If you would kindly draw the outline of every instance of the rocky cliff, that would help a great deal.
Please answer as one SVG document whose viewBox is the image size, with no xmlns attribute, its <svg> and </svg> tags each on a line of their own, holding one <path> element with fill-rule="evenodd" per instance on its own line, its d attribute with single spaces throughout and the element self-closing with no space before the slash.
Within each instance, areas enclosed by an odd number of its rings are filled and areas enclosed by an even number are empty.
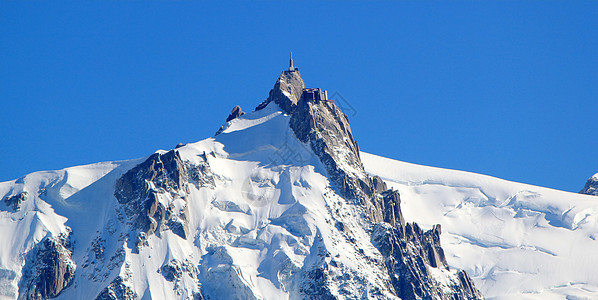
<svg viewBox="0 0 598 300">
<path fill-rule="evenodd" d="M 584 188 L 579 192 L 583 194 L 594 195 L 598 196 L 598 173 L 597 173 L 587 180 L 587 181 L 584 187 Z"/>
<path fill-rule="evenodd" d="M 72 283 L 75 274 L 76 266 L 72 258 L 72 245 L 70 241 L 70 232 L 54 237 L 48 237 L 36 245 L 27 255 L 25 266 L 23 268 L 24 273 L 21 277 L 19 299 L 47 299 L 56 297 L 66 288 Z"/>
</svg>

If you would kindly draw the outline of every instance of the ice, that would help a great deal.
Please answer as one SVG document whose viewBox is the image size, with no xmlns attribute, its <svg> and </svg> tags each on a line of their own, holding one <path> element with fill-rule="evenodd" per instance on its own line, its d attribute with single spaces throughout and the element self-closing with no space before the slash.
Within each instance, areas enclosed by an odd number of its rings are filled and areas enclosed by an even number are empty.
<svg viewBox="0 0 598 300">
<path fill-rule="evenodd" d="M 452 267 L 464 269 L 472 276 L 477 286 L 488 299 L 503 299 L 524 298 L 543 299 L 572 297 L 595 298 L 598 290 L 598 258 L 595 254 L 598 244 L 595 237 L 598 230 L 598 202 L 595 197 L 507 181 L 488 176 L 459 171 L 422 166 L 398 161 L 362 152 L 361 156 L 367 172 L 380 176 L 391 186 L 401 193 L 403 215 L 407 220 L 430 226 L 438 223 L 442 225 L 443 231 L 441 238 L 448 262 Z"/>
</svg>

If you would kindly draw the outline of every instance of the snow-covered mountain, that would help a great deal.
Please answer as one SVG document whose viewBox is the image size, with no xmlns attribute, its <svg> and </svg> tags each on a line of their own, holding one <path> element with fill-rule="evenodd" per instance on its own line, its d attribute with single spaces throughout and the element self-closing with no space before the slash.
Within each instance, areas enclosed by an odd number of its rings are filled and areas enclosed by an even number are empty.
<svg viewBox="0 0 598 300">
<path fill-rule="evenodd" d="M 598 197 L 573 193 L 507 181 L 488 176 L 459 171 L 410 164 L 362 152 L 362 160 L 368 173 L 379 175 L 389 186 L 398 190 L 401 195 L 401 207 L 406 220 L 417 222 L 427 229 L 437 223 L 442 224 L 443 232 L 441 238 L 449 266 L 467 271 L 485 297 L 492 299 L 598 299 L 598 240 Z"/>
<path fill-rule="evenodd" d="M 596 197 L 530 186 L 474 174 L 413 165 L 360 152 L 345 115 L 319 90 L 306 88 L 297 69 L 282 72 L 267 99 L 252 112 L 244 113 L 237 106 L 214 137 L 135 160 L 99 163 L 56 171 L 36 172 L 0 185 L 0 299 L 423 299 L 481 299 L 478 289 L 488 298 L 596 297 L 598 290 L 598 263 L 592 251 L 597 248 L 598 204 Z"/>
<path fill-rule="evenodd" d="M 598 196 L 598 172 L 588 179 L 584 187 L 580 192 L 580 193 L 585 194 Z"/>
</svg>

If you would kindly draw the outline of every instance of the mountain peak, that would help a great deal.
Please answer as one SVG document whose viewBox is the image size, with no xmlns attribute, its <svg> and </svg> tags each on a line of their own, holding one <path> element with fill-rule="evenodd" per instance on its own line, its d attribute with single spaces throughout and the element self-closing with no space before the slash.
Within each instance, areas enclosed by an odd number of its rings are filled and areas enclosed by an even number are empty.
<svg viewBox="0 0 598 300">
<path fill-rule="evenodd" d="M 597 173 L 588 179 L 584 187 L 580 192 L 581 194 L 585 194 L 598 196 L 598 173 Z"/>
<path fill-rule="evenodd" d="M 28 174 L 22 181 L 0 183 L 0 195 L 4 201 L 0 224 L 5 224 L 0 236 L 8 245 L 0 255 L 0 271 L 11 276 L 0 277 L 0 296 L 75 299 L 137 299 L 142 297 L 176 299 L 473 299 L 482 298 L 466 272 L 450 269 L 440 242 L 440 225 L 428 230 L 404 220 L 399 192 L 388 187 L 381 178 L 366 173 L 346 115 L 318 88 L 307 89 L 291 57 L 288 70 L 282 72 L 264 103 L 253 112 L 244 114 L 239 106 L 235 107 L 216 136 L 167 151 L 159 151 L 143 159 L 119 163 L 109 168 L 90 166 L 76 172 Z M 24 239 L 21 227 L 37 233 Z M 83 185 L 76 174 L 94 179 Z M 52 290 L 44 289 L 51 282 Z"/>
<path fill-rule="evenodd" d="M 292 67 L 292 69 L 282 71 L 273 88 L 270 90 L 268 98 L 255 109 L 260 110 L 267 106 L 270 102 L 274 102 L 287 113 L 291 113 L 296 107 L 305 88 L 305 84 L 298 69 Z"/>
</svg>

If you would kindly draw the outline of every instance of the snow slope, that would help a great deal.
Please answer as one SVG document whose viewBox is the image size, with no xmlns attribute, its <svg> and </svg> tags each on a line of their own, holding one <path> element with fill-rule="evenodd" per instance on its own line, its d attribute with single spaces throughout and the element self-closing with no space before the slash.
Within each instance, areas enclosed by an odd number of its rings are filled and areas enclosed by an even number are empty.
<svg viewBox="0 0 598 300">
<path fill-rule="evenodd" d="M 104 163 L 30 174 L 17 180 L 0 183 L 0 193 L 3 199 L 26 192 L 25 199 L 15 211 L 3 201 L 0 206 L 0 299 L 15 299 L 25 287 L 19 280 L 27 271 L 27 252 L 43 239 L 72 233 L 72 259 L 77 266 L 73 281 L 58 295 L 57 299 L 86 299 L 118 297 L 124 299 L 192 299 L 200 292 L 209 299 L 279 299 L 298 298 L 298 291 L 326 286 L 335 297 L 358 295 L 364 299 L 395 299 L 388 289 L 389 278 L 381 255 L 371 242 L 369 229 L 361 206 L 349 203 L 335 193 L 326 177 L 326 171 L 312 151 L 298 140 L 288 125 L 289 116 L 282 113 L 274 102 L 264 109 L 229 121 L 219 136 L 176 148 L 182 160 L 192 166 L 207 164 L 210 169 L 201 176 L 209 176 L 214 184 L 200 185 L 188 184 L 173 192 L 163 191 L 149 183 L 150 188 L 156 189 L 160 204 L 181 212 L 187 210 L 188 235 L 186 239 L 165 228 L 148 237 L 137 252 L 127 241 L 134 240 L 136 231 L 131 226 L 125 208 L 115 198 L 114 191 L 118 178 L 146 159 Z M 325 282 L 304 282 L 305 276 L 295 276 L 324 264 L 328 267 Z M 457 275 L 446 273 L 443 279 L 448 280 Z M 343 222 L 343 228 L 337 228 L 334 222 Z"/>
<path fill-rule="evenodd" d="M 36 172 L 15 180 L 0 183 L 0 195 L 6 196 L 15 195 L 26 192 L 26 199 L 20 206 L 19 210 L 13 212 L 4 202 L 0 203 L 0 262 L 0 299 L 12 299 L 18 295 L 18 281 L 22 274 L 22 267 L 25 259 L 24 255 L 45 237 L 57 237 L 61 234 L 67 232 L 67 226 L 77 228 L 82 244 L 86 244 L 85 238 L 95 234 L 95 227 L 104 222 L 104 217 L 100 212 L 107 211 L 111 201 L 104 201 L 111 198 L 114 180 L 125 170 L 140 162 L 139 160 L 115 162 L 106 162 L 68 168 L 56 171 L 46 171 Z"/>
<path fill-rule="evenodd" d="M 296 291 L 326 287 L 335 298 L 395 299 L 389 291 L 389 277 L 380 252 L 371 242 L 372 223 L 367 221 L 363 208 L 340 197 L 331 186 L 325 168 L 310 147 L 300 142 L 289 126 L 289 117 L 273 102 L 266 107 L 227 122 L 218 136 L 176 148 L 181 160 L 190 167 L 209 166 L 198 180 L 191 178 L 177 190 L 167 191 L 152 181 L 147 183 L 155 192 L 161 205 L 183 215 L 188 228 L 185 239 L 170 227 L 160 228 L 135 250 L 130 242 L 138 232 L 132 226 L 124 205 L 115 198 L 115 186 L 119 178 L 149 158 L 79 166 L 57 171 L 36 172 L 16 180 L 0 183 L 0 240 L 0 299 L 15 299 L 25 287 L 19 280 L 27 271 L 27 255 L 42 239 L 72 234 L 72 259 L 76 266 L 75 279 L 59 294 L 58 299 L 95 299 L 98 295 L 150 299 L 192 299 L 201 291 L 209 299 L 290 299 L 301 297 Z M 442 224 L 442 242 L 452 270 L 430 269 L 431 274 L 446 287 L 455 279 L 457 269 L 466 269 L 486 297 L 499 299 L 526 298 L 592 298 L 598 295 L 597 227 L 598 197 L 569 193 L 505 181 L 487 176 L 415 165 L 384 158 L 362 152 L 361 158 L 368 172 L 380 176 L 392 187 L 400 191 L 404 218 L 431 228 L 433 224 Z M 328 273 L 323 281 L 305 282 L 305 277 L 324 265 Z M 5 199 L 24 194 L 17 210 Z"/>
<path fill-rule="evenodd" d="M 598 299 L 598 197 L 567 192 L 507 181 L 488 176 L 453 170 L 422 166 L 398 161 L 362 152 L 361 157 L 367 172 L 382 177 L 387 184 L 400 192 L 404 217 L 408 220 L 430 227 L 434 224 L 442 224 L 442 243 L 450 266 L 466 270 L 473 279 L 483 295 L 489 299 Z"/>
</svg>

